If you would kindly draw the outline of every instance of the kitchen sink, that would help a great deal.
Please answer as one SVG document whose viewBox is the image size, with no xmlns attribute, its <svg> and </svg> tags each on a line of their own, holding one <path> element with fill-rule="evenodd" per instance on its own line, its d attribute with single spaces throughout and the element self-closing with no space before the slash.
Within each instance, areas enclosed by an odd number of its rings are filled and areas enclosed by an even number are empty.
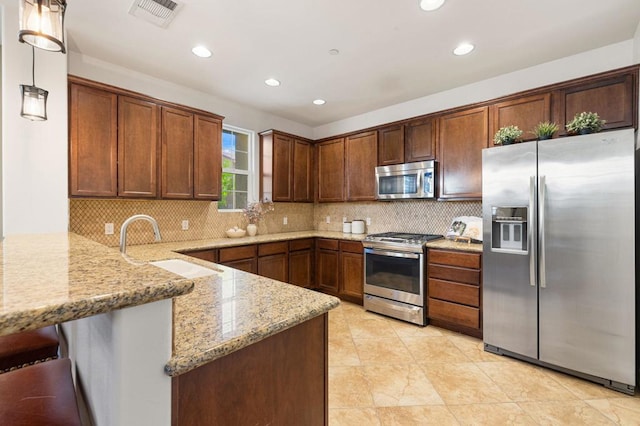
<svg viewBox="0 0 640 426">
<path fill-rule="evenodd" d="M 213 275 L 219 271 L 211 269 L 195 264 L 179 259 L 171 259 L 167 260 L 150 262 L 150 264 L 166 270 L 186 278 L 198 278 Z"/>
</svg>

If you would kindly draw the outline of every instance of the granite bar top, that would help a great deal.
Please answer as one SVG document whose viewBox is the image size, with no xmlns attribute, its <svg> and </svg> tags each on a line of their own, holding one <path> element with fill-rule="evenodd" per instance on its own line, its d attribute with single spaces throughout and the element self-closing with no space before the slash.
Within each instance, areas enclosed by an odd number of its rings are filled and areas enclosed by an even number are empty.
<svg viewBox="0 0 640 426">
<path fill-rule="evenodd" d="M 427 243 L 427 248 L 444 249 L 482 253 L 483 251 L 483 244 L 479 243 L 475 243 L 459 242 L 447 239 L 441 239 L 433 241 Z"/>
<path fill-rule="evenodd" d="M 125 258 L 118 251 L 72 233 L 20 235 L 6 237 L 0 245 L 0 335 L 35 329 L 48 325 L 86 317 L 182 295 L 194 290 L 193 282 L 150 265 Z"/>
</svg>

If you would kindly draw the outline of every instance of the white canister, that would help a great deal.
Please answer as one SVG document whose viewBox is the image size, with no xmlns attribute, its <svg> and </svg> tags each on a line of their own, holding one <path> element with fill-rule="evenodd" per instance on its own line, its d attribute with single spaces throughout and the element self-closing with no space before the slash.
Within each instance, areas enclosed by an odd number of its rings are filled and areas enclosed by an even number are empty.
<svg viewBox="0 0 640 426">
<path fill-rule="evenodd" d="M 343 233 L 351 233 L 352 231 L 352 223 L 350 222 L 343 222 Z"/>
<path fill-rule="evenodd" d="M 351 232 L 355 234 L 361 234 L 365 233 L 365 222 L 362 220 L 352 220 Z"/>
</svg>

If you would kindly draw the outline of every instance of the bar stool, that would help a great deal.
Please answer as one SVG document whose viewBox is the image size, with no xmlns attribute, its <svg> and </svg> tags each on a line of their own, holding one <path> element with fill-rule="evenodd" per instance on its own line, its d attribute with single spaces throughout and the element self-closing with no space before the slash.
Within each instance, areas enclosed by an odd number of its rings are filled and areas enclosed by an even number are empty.
<svg viewBox="0 0 640 426">
<path fill-rule="evenodd" d="M 27 425 L 32 426 L 82 426 L 71 373 L 71 361 L 67 358 L 63 358 L 40 363 L 15 370 L 0 375 L 0 424 L 7 426 Z"/>
<path fill-rule="evenodd" d="M 5 336 L 0 336 L 0 373 L 4 373 L 19 368 L 29 365 L 58 358 L 59 339 L 54 325 L 35 330 L 17 333 Z"/>
</svg>

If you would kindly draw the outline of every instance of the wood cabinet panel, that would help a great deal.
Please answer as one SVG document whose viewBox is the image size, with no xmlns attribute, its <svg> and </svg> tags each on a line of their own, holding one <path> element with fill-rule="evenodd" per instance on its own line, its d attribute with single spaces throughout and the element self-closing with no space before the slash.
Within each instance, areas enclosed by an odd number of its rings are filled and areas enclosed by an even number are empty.
<svg viewBox="0 0 640 426">
<path fill-rule="evenodd" d="M 350 136 L 345 140 L 345 176 L 347 191 L 347 201 L 354 201 L 375 200 L 375 168 L 377 164 L 377 132 L 367 132 L 361 134 Z"/>
<path fill-rule="evenodd" d="M 356 303 L 362 304 L 364 292 L 363 288 L 364 284 L 364 273 L 363 266 L 364 258 L 362 253 L 358 254 L 343 251 L 340 254 L 341 278 L 340 296 Z"/>
<path fill-rule="evenodd" d="M 345 179 L 345 163 L 344 159 L 345 155 L 345 140 L 341 138 L 323 142 L 316 145 L 317 153 L 317 167 L 318 185 L 317 196 L 319 202 L 331 202 L 344 201 Z"/>
<path fill-rule="evenodd" d="M 245 259 L 249 259 L 253 258 L 257 256 L 257 248 L 255 244 L 248 245 L 233 247 L 227 247 L 219 249 L 219 258 L 220 262 L 227 262 L 237 260 Z"/>
<path fill-rule="evenodd" d="M 193 142 L 194 158 L 194 199 L 219 200 L 221 192 L 222 156 L 221 138 L 222 132 L 222 121 L 217 119 L 200 115 L 194 115 L 194 138 Z"/>
<path fill-rule="evenodd" d="M 288 241 L 278 241 L 280 242 L 264 243 L 258 245 L 258 256 L 264 256 L 283 253 L 288 253 Z"/>
<path fill-rule="evenodd" d="M 297 285 L 302 287 L 309 288 L 313 287 L 313 262 L 314 254 L 311 248 L 302 250 L 292 251 L 289 252 L 289 283 Z"/>
<path fill-rule="evenodd" d="M 303 239 L 291 240 L 289 242 L 289 251 L 296 251 L 301 250 L 312 249 L 314 245 L 314 239 L 312 238 L 307 238 Z"/>
<path fill-rule="evenodd" d="M 480 312 L 478 308 L 471 307 L 436 299 L 429 298 L 429 318 L 433 318 L 458 324 L 463 326 L 476 329 L 480 327 Z"/>
<path fill-rule="evenodd" d="M 287 282 L 289 277 L 288 272 L 288 256 L 286 252 L 272 255 L 258 257 L 258 268 L 257 273 L 262 276 L 284 282 Z"/>
<path fill-rule="evenodd" d="M 192 257 L 211 262 L 218 263 L 218 249 L 205 249 L 203 250 L 197 250 L 182 252 L 182 254 Z"/>
<path fill-rule="evenodd" d="M 466 268 L 470 268 L 481 269 L 481 255 L 478 253 L 461 252 L 445 250 L 429 249 L 428 262 L 432 264 L 443 264 L 449 266 L 456 266 Z"/>
<path fill-rule="evenodd" d="M 480 296 L 479 293 L 479 287 L 475 285 L 468 285 L 431 278 L 428 281 L 428 293 L 429 297 L 449 301 L 474 307 L 479 307 Z"/>
<path fill-rule="evenodd" d="M 603 129 L 612 129 L 637 126 L 637 71 L 630 73 L 626 73 L 608 78 L 601 78 L 593 81 L 580 84 L 555 92 L 554 98 L 558 105 L 558 114 L 557 121 L 560 127 L 559 134 L 566 134 L 565 126 L 577 114 L 584 111 L 595 112 L 603 119 L 607 121 Z"/>
<path fill-rule="evenodd" d="M 327 250 L 321 248 L 317 250 L 316 261 L 316 278 L 315 282 L 317 287 L 332 294 L 337 294 L 339 290 L 339 251 Z"/>
<path fill-rule="evenodd" d="M 243 271 L 256 274 L 258 273 L 258 258 L 252 258 L 250 259 L 246 259 L 230 261 L 224 261 L 220 260 L 220 263 L 226 266 Z"/>
<path fill-rule="evenodd" d="M 436 147 L 435 140 L 436 142 L 435 122 L 434 118 L 429 117 L 412 121 L 405 125 L 405 162 L 411 162 L 431 160 L 435 159 Z"/>
<path fill-rule="evenodd" d="M 193 197 L 193 147 L 194 125 L 193 114 L 174 108 L 162 107 L 162 198 L 188 199 Z"/>
<path fill-rule="evenodd" d="M 405 129 L 403 125 L 393 125 L 378 130 L 378 166 L 399 164 L 404 162 L 405 152 Z"/>
<path fill-rule="evenodd" d="M 69 133 L 70 137 L 69 156 L 70 177 L 69 182 L 69 192 L 71 196 L 92 196 L 113 197 L 117 196 L 117 95 L 106 91 L 75 84 L 70 84 Z"/>
<path fill-rule="evenodd" d="M 346 252 L 358 254 L 363 254 L 363 246 L 361 242 L 357 241 L 355 241 L 341 240 L 339 245 L 340 249 L 342 252 Z"/>
<path fill-rule="evenodd" d="M 319 240 L 318 238 L 316 244 L 318 249 L 330 250 L 337 251 L 339 250 L 339 240 L 331 239 L 324 239 L 320 238 Z"/>
<path fill-rule="evenodd" d="M 158 195 L 158 165 L 160 134 L 160 108 L 153 102 L 122 96 L 118 96 L 118 195 L 123 197 L 154 198 Z"/>
<path fill-rule="evenodd" d="M 172 426 L 213 425 L 297 425 L 322 426 L 328 423 L 328 396 L 327 313 L 317 317 L 211 362 L 184 374 L 172 378 Z"/>
<path fill-rule="evenodd" d="M 439 127 L 439 138 L 438 142 L 439 150 L 440 180 L 439 199 L 482 199 L 482 150 L 488 146 L 488 107 L 479 107 L 446 115 L 440 118 Z"/>
<path fill-rule="evenodd" d="M 276 133 L 274 133 L 273 138 L 273 201 L 292 201 L 293 196 L 292 191 L 293 187 L 292 183 L 293 169 L 293 146 L 294 142 L 293 138 Z"/>
<path fill-rule="evenodd" d="M 551 120 L 551 93 L 542 93 L 542 94 L 514 99 L 496 103 L 491 106 L 491 128 L 489 134 L 490 142 L 490 146 L 493 146 L 493 135 L 502 127 L 513 125 L 517 126 L 523 131 L 522 138 L 523 141 L 536 140 L 538 137 L 530 132 L 538 123 Z"/>
<path fill-rule="evenodd" d="M 293 202 L 313 202 L 313 161 L 312 163 L 313 154 L 312 147 L 310 143 L 299 140 L 294 140 L 293 151 L 293 176 L 292 180 L 293 190 Z"/>
<path fill-rule="evenodd" d="M 480 281 L 480 271 L 478 270 L 432 264 L 430 263 L 428 267 L 429 271 L 428 272 L 430 278 L 437 278 L 469 284 L 479 285 Z"/>
</svg>

